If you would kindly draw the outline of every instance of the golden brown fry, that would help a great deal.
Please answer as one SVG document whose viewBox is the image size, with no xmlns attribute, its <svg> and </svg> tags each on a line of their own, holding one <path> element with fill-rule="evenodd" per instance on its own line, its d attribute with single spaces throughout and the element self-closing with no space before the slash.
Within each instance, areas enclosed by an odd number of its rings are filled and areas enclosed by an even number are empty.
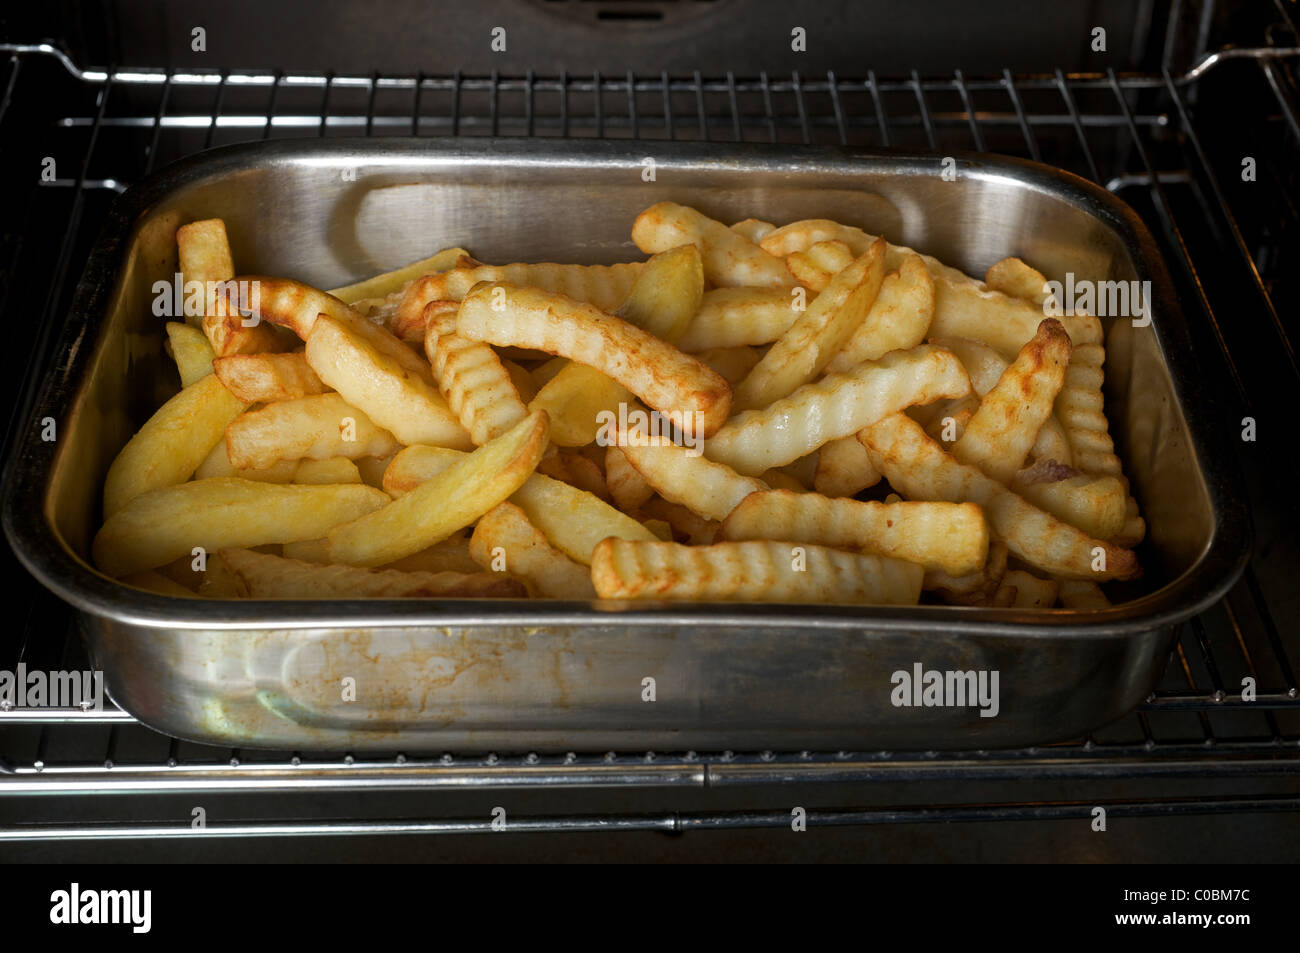
<svg viewBox="0 0 1300 953">
<path fill-rule="evenodd" d="M 561 295 L 507 285 L 486 285 L 471 292 L 463 301 L 457 324 L 458 334 L 495 345 L 516 345 L 546 350 L 597 368 L 660 412 L 688 434 L 707 436 L 715 432 L 729 414 L 731 392 L 726 382 L 704 364 L 632 324 Z M 502 304 L 499 312 L 493 302 Z"/>
<path fill-rule="evenodd" d="M 168 486 L 139 495 L 108 519 L 95 538 L 92 548 L 95 565 L 112 577 L 159 567 L 202 547 L 209 555 L 225 547 L 248 547 L 322 537 L 335 526 L 384 506 L 388 497 L 373 488 L 353 485 L 323 486 L 276 485 L 233 478 L 216 478 Z"/>
<path fill-rule="evenodd" d="M 689 207 L 669 202 L 661 202 L 643 211 L 633 224 L 632 239 L 643 253 L 654 254 L 679 246 L 693 244 L 699 247 L 703 258 L 704 274 L 708 281 L 719 287 L 744 285 L 786 288 L 793 286 L 794 280 L 782 261 L 774 257 L 739 233 Z"/>
<path fill-rule="evenodd" d="M 394 320 L 404 339 L 424 340 L 423 317 L 430 302 L 460 302 L 475 285 L 482 282 L 514 284 L 565 295 L 604 311 L 612 311 L 622 303 L 643 267 L 642 262 L 597 266 L 548 263 L 458 267 L 442 274 L 425 276 L 413 282 L 404 294 Z"/>
<path fill-rule="evenodd" d="M 515 492 L 533 472 L 547 444 L 548 424 L 545 412 L 535 412 L 507 431 L 380 510 L 335 528 L 328 534 L 330 561 L 359 566 L 379 566 L 428 547 L 470 524 Z"/>
<path fill-rule="evenodd" d="M 1039 508 L 1097 538 L 1111 540 L 1124 529 L 1127 494 L 1123 483 L 1118 477 L 1093 477 L 1047 461 L 1018 472 L 1011 485 L 1013 490 Z"/>
<path fill-rule="evenodd" d="M 105 480 L 103 502 L 105 517 L 111 517 L 136 496 L 151 490 L 180 483 L 190 478 L 218 442 L 226 428 L 245 408 L 245 404 L 229 393 L 214 375 L 208 375 L 182 390 L 163 405 L 128 442 L 111 464 Z"/>
<path fill-rule="evenodd" d="M 742 345 L 763 345 L 776 340 L 792 325 L 800 313 L 795 306 L 795 298 L 788 290 L 746 287 L 714 288 L 704 293 L 698 310 L 678 343 L 685 352 L 696 353 L 717 348 L 730 348 Z"/>
<path fill-rule="evenodd" d="M 251 599 L 290 598 L 304 599 L 369 597 L 382 598 L 412 597 L 443 598 L 473 597 L 504 598 L 524 597 L 527 593 L 523 584 L 504 574 L 444 572 L 406 572 L 388 569 L 370 569 L 339 565 L 324 565 L 262 554 L 243 549 L 222 549 L 218 556 L 238 579 L 239 588 Z"/>
<path fill-rule="evenodd" d="M 512 360 L 503 359 L 502 364 L 517 392 L 521 401 L 526 405 L 535 397 L 539 388 L 534 381 L 530 372 L 521 365 Z"/>
<path fill-rule="evenodd" d="M 983 398 L 952 450 L 953 457 L 962 463 L 978 467 L 989 476 L 1007 485 L 1023 464 L 1041 429 L 1052 413 L 1053 402 L 1062 385 L 1070 354 L 1069 339 L 1060 323 L 1050 318 L 1042 322 L 1034 338 L 1024 346 L 994 387 Z"/>
<path fill-rule="evenodd" d="M 814 243 L 807 250 L 793 253 L 786 258 L 787 267 L 800 284 L 819 292 L 826 288 L 835 274 L 850 266 L 856 257 L 845 242 L 835 240 Z"/>
<path fill-rule="evenodd" d="M 711 461 L 661 437 L 651 437 L 636 429 L 619 431 L 619 444 L 628 460 L 654 490 L 667 500 L 685 506 L 706 520 L 721 521 L 749 494 L 767 490 L 768 486 L 760 480 L 740 475 L 725 465 Z"/>
<path fill-rule="evenodd" d="M 870 452 L 874 464 L 894 488 L 913 500 L 943 500 L 953 502 L 972 502 L 982 506 L 993 531 L 1018 558 L 1053 575 L 1097 581 L 1133 578 L 1141 573 L 1134 552 L 1095 539 L 1039 509 L 974 468 L 959 463 L 928 438 L 916 423 L 902 413 L 894 414 L 869 427 L 860 437 Z"/>
<path fill-rule="evenodd" d="M 881 557 L 848 553 L 813 545 L 758 541 L 725 543 L 695 547 L 663 542 L 631 542 L 609 538 L 596 547 L 590 575 L 601 598 L 732 601 L 894 604 L 915 604 L 920 592 L 922 573 L 920 566 Z"/>
<path fill-rule="evenodd" d="M 404 444 L 427 444 L 466 449 L 472 445 L 470 437 L 437 390 L 426 367 L 414 373 L 395 357 L 393 350 L 406 348 L 394 338 L 386 348 L 377 347 L 372 333 L 358 333 L 357 327 L 348 321 L 321 314 L 314 323 L 307 339 L 304 357 L 322 381 Z M 371 328 L 374 333 L 387 334 L 380 329 Z"/>
<path fill-rule="evenodd" d="M 863 255 L 833 277 L 826 288 L 780 337 L 736 389 L 732 404 L 739 410 L 763 408 L 789 395 L 799 387 L 815 379 L 844 345 L 869 312 L 883 282 L 885 242 L 880 239 Z"/>
<path fill-rule="evenodd" d="M 385 457 L 396 453 L 401 445 L 392 434 L 374 424 L 366 414 L 349 404 L 339 394 L 323 394 L 270 404 L 258 410 L 244 413 L 226 427 L 226 449 L 230 463 L 237 468 L 266 468 L 280 460 L 323 459 L 342 456 L 354 460 L 365 457 Z"/>
<path fill-rule="evenodd" d="M 717 535 L 718 540 L 776 540 L 813 543 L 834 548 L 863 550 L 916 563 L 928 569 L 938 569 L 955 576 L 975 572 L 985 564 L 989 543 L 989 529 L 979 506 L 969 503 L 915 502 L 883 503 L 830 498 L 817 493 L 797 493 L 781 490 L 755 493 L 745 498 L 724 520 Z"/>
<path fill-rule="evenodd" d="M 698 248 L 690 245 L 672 249 L 654 256 L 641 272 L 615 316 L 671 344 L 677 340 L 698 310 L 703 292 L 703 271 Z M 620 406 L 633 402 L 633 393 L 595 367 L 570 362 L 545 385 L 530 405 L 530 409 L 545 409 L 552 420 L 552 441 L 560 446 L 581 446 L 591 443 L 603 429 L 602 420 L 608 415 L 617 416 Z"/>
<path fill-rule="evenodd" d="M 932 320 L 934 308 L 933 282 L 920 256 L 910 254 L 903 259 L 898 271 L 885 276 L 877 296 L 865 318 L 826 367 L 829 372 L 846 372 L 864 361 L 875 360 L 892 350 L 912 348 L 923 342 Z"/>
<path fill-rule="evenodd" d="M 1051 296 L 1045 276 L 1017 257 L 1009 257 L 999 261 L 989 268 L 985 277 L 986 284 L 992 289 L 1027 301 L 1040 308 Z"/>
<path fill-rule="evenodd" d="M 1111 603 L 1097 584 L 1088 581 L 1072 580 L 1059 580 L 1059 598 L 1062 605 L 1067 608 L 1087 610 L 1095 610 L 1109 608 Z"/>
<path fill-rule="evenodd" d="M 746 475 L 757 475 L 770 468 L 782 466 L 805 456 L 831 440 L 855 434 L 865 426 L 915 403 L 928 403 L 942 397 L 960 397 L 969 391 L 969 382 L 959 362 L 951 353 L 924 345 L 910 350 L 889 352 L 878 361 L 864 363 L 849 373 L 828 375 L 761 410 L 745 412 L 732 419 L 704 445 L 705 455 Z"/>
<path fill-rule="evenodd" d="M 610 495 L 602 468 L 591 460 L 577 452 L 569 451 L 559 451 L 552 447 L 543 457 L 537 468 L 537 472 L 569 484 L 590 493 L 604 500 L 610 500 Z"/>
<path fill-rule="evenodd" d="M 730 225 L 730 228 L 750 241 L 756 244 L 771 231 L 775 230 L 776 226 L 772 223 L 754 218 L 748 218 Z"/>
<path fill-rule="evenodd" d="M 876 471 L 864 446 L 854 435 L 829 441 L 819 449 L 813 480 L 814 489 L 819 493 L 832 497 L 851 497 L 862 490 L 875 485 L 881 479 L 880 474 Z"/>
<path fill-rule="evenodd" d="M 431 317 L 427 325 L 425 347 L 441 394 L 475 445 L 481 446 L 508 430 L 527 416 L 528 412 L 507 370 L 491 347 L 458 334 L 454 314 Z M 407 440 L 408 444 L 453 445 L 431 440 Z"/>
<path fill-rule="evenodd" d="M 197 480 L 219 477 L 237 477 L 258 482 L 279 483 L 283 484 L 293 482 L 299 466 L 299 461 L 295 459 L 278 460 L 264 467 L 256 468 L 237 468 L 230 462 L 225 441 L 221 439 L 195 471 L 193 478 Z"/>
<path fill-rule="evenodd" d="M 605 466 L 606 483 L 611 497 L 617 506 L 625 512 L 637 510 L 654 495 L 654 489 L 631 463 L 621 447 L 611 446 L 606 449 Z"/>
<path fill-rule="evenodd" d="M 1055 412 L 1063 426 L 1073 455 L 1073 465 L 1087 474 L 1121 476 L 1121 466 L 1109 433 L 1109 424 L 1104 412 L 1104 400 L 1102 391 L 1104 351 L 1100 344 L 1074 347 L 1064 381 L 1055 403 Z"/>
<path fill-rule="evenodd" d="M 523 510 L 510 502 L 503 502 L 480 519 L 470 540 L 470 554 L 483 569 L 496 572 L 507 571 L 525 580 L 532 592 L 543 597 L 563 599 L 588 600 L 596 597 L 588 568 L 551 546 L 544 534 L 531 524 Z"/>
<path fill-rule="evenodd" d="M 477 573 L 481 570 L 471 555 L 469 534 L 465 531 L 461 531 L 423 550 L 386 564 L 379 568 L 394 569 L 402 571 Z"/>
<path fill-rule="evenodd" d="M 310 366 L 302 350 L 284 353 L 242 354 L 218 358 L 212 363 L 213 371 L 228 391 L 246 403 L 268 403 L 324 393 L 327 388 Z"/>
</svg>

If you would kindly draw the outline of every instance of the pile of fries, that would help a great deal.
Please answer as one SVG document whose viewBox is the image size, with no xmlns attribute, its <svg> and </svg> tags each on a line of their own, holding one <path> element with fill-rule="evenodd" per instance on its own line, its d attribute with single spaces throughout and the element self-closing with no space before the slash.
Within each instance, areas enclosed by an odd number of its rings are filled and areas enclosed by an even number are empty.
<svg viewBox="0 0 1300 953">
<path fill-rule="evenodd" d="M 1102 395 L 1103 335 L 1096 317 L 1075 313 L 1045 319 L 1045 278 L 1016 257 L 994 264 L 984 282 L 854 227 L 823 220 L 725 225 L 689 207 L 660 202 L 637 217 L 631 236 L 648 261 L 624 264 L 482 264 L 460 248 L 328 293 L 289 279 L 235 275 L 222 220 L 195 221 L 177 232 L 181 274 L 203 294 L 199 312 L 165 326 L 182 387 L 131 439 L 109 469 L 93 560 L 104 573 L 147 591 L 199 598 L 524 597 L 914 604 L 923 599 L 959 605 L 1094 608 L 1110 605 L 1098 584 L 1141 574 L 1133 549 L 1145 531 L 1108 433 Z"/>
</svg>

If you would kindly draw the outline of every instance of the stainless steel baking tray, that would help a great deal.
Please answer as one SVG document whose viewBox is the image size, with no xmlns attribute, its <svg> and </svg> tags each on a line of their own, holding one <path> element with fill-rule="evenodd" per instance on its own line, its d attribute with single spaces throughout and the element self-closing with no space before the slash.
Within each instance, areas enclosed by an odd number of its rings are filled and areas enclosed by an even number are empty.
<svg viewBox="0 0 1300 953">
<path fill-rule="evenodd" d="M 958 180 L 942 178 L 939 158 L 811 148 L 566 141 L 385 139 L 274 142 L 221 148 L 178 163 L 121 195 L 87 265 L 27 429 L 5 474 L 4 525 L 19 556 L 38 579 L 80 610 L 90 651 L 114 701 L 145 723 L 179 737 L 231 745 L 294 749 L 524 751 L 986 748 L 1067 740 L 1126 713 L 1152 689 L 1166 661 L 1175 624 L 1221 597 L 1240 571 L 1248 549 L 1249 525 L 1212 387 L 1203 387 L 1183 317 L 1153 240 L 1134 212 L 1107 192 L 1044 165 L 983 155 L 957 156 Z M 637 256 L 627 236 L 637 211 L 664 198 L 691 204 L 720 219 L 829 217 L 863 226 L 978 275 L 1003 255 L 1019 254 L 1053 277 L 1152 281 L 1155 321 L 1141 329 L 1122 319 L 1108 324 L 1107 406 L 1116 440 L 1150 529 L 1140 554 L 1148 572 L 1131 600 L 1102 612 L 693 604 L 639 605 L 498 601 L 212 602 L 171 598 L 125 589 L 87 565 L 105 471 L 118 449 L 164 399 L 175 376 L 161 350 L 162 322 L 151 314 L 152 284 L 176 271 L 176 226 L 209 215 L 226 219 L 238 271 L 288 275 L 328 288 L 459 243 L 485 260 L 617 261 Z M 977 707 L 894 707 L 891 674 L 918 664 L 929 670 L 999 672 L 999 714 L 982 718 Z M 39 422 L 57 420 L 57 441 L 42 442 Z M 356 701 L 342 701 L 341 682 L 356 679 Z M 654 701 L 644 701 L 646 678 L 654 678 Z"/>
</svg>

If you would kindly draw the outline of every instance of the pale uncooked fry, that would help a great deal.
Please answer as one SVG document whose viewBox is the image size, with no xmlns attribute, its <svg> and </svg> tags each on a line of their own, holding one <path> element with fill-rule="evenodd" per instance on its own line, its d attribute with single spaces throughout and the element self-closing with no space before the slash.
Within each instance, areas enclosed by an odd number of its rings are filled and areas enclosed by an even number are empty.
<svg viewBox="0 0 1300 953">
<path fill-rule="evenodd" d="M 875 360 L 892 350 L 911 348 L 923 342 L 932 320 L 934 308 L 933 282 L 920 257 L 910 253 L 903 260 L 898 271 L 885 276 L 877 296 L 865 318 L 826 367 L 829 372 L 839 372 L 851 369 L 864 361 Z"/>
<path fill-rule="evenodd" d="M 727 382 L 701 362 L 630 323 L 562 295 L 508 285 L 484 285 L 464 298 L 457 322 L 458 334 L 495 345 L 516 345 L 546 350 L 592 366 L 616 381 L 689 434 L 709 437 L 728 417 L 732 396 Z M 494 309 L 494 300 L 502 302 L 503 311 Z"/>
<path fill-rule="evenodd" d="M 793 253 L 786 258 L 787 267 L 800 284 L 819 292 L 826 288 L 835 274 L 849 266 L 857 256 L 853 255 L 848 245 L 837 240 L 814 243 L 805 251 Z"/>
<path fill-rule="evenodd" d="M 120 576 L 162 566 L 201 547 L 210 554 L 226 547 L 248 547 L 322 537 L 335 526 L 377 509 L 389 500 L 381 491 L 358 485 L 318 486 L 275 485 L 233 478 L 216 478 L 167 486 L 136 497 L 108 519 L 95 538 L 92 548 L 95 564 L 109 576 Z"/>
<path fill-rule="evenodd" d="M 299 461 L 295 459 L 278 460 L 264 467 L 258 468 L 237 468 L 230 462 L 225 441 L 220 439 L 194 473 L 194 479 L 209 479 L 215 477 L 237 477 L 258 482 L 279 483 L 292 483 L 299 467 Z"/>
<path fill-rule="evenodd" d="M 957 462 L 926 436 L 920 426 L 905 415 L 898 412 L 869 427 L 860 435 L 876 466 L 893 487 L 910 499 L 976 503 L 984 508 L 985 515 L 994 533 L 1006 542 L 1011 552 L 1022 560 L 1055 576 L 1096 580 L 1135 578 L 1141 571 L 1133 552 L 1096 539 L 1040 510 L 977 469 Z"/>
<path fill-rule="evenodd" d="M 322 460 L 303 460 L 298 463 L 292 481 L 299 484 L 326 484 L 363 483 L 359 470 L 354 462 L 344 457 L 335 457 Z"/>
<path fill-rule="evenodd" d="M 331 295 L 349 304 L 365 299 L 384 298 L 404 290 L 412 281 L 427 274 L 442 272 L 454 267 L 462 256 L 467 256 L 468 252 L 464 248 L 454 247 L 440 250 L 432 256 L 391 271 L 342 287 L 329 290 Z"/>
<path fill-rule="evenodd" d="M 631 463 L 651 487 L 667 500 L 686 506 L 705 520 L 722 521 L 747 495 L 767 490 L 768 486 L 760 480 L 740 475 L 725 465 L 711 461 L 661 437 L 650 437 L 638 430 L 619 431 L 619 445 Z"/>
<path fill-rule="evenodd" d="M 689 244 L 658 254 L 647 263 L 614 316 L 670 344 L 677 340 L 698 310 L 703 292 L 703 270 L 698 249 Z M 552 441 L 560 446 L 583 446 L 600 437 L 603 419 L 610 415 L 618 416 L 620 406 L 634 402 L 632 392 L 596 367 L 571 362 L 557 373 L 542 389 L 530 404 L 530 409 L 545 409 L 552 420 Z"/>
<path fill-rule="evenodd" d="M 349 404 L 339 394 L 324 394 L 270 404 L 258 410 L 246 412 L 235 419 L 225 429 L 225 442 L 229 463 L 238 468 L 266 468 L 280 460 L 323 459 L 340 456 L 355 460 L 366 457 L 386 457 L 395 453 L 402 446 L 392 434 L 374 424 L 366 414 Z"/>
<path fill-rule="evenodd" d="M 305 351 L 306 360 L 324 383 L 404 444 L 429 444 L 464 449 L 472 446 L 471 438 L 447 405 L 425 368 L 414 374 L 392 355 L 392 347 L 406 349 L 394 339 L 390 348 L 378 348 L 369 334 L 361 334 L 354 323 L 323 314 L 317 318 L 308 336 Z"/>
<path fill-rule="evenodd" d="M 1040 308 L 1051 296 L 1046 279 L 1043 275 L 1020 259 L 1015 257 L 1009 257 L 999 261 L 989 268 L 985 277 L 985 283 L 992 289 L 1027 301 Z"/>
<path fill-rule="evenodd" d="M 394 319 L 405 339 L 409 334 L 423 340 L 423 318 L 427 305 L 435 301 L 459 302 L 480 282 L 505 283 L 530 287 L 561 294 L 589 304 L 603 311 L 613 311 L 623 302 L 644 265 L 640 262 L 598 266 L 547 263 L 492 266 L 459 267 L 438 275 L 429 275 L 412 282 L 403 297 Z"/>
<path fill-rule="evenodd" d="M 151 490 L 180 483 L 190 478 L 219 441 L 227 426 L 241 414 L 246 405 L 228 392 L 215 375 L 208 375 L 180 391 L 155 412 L 119 453 L 108 470 L 103 491 L 104 515 L 109 518 L 136 496 Z"/>
<path fill-rule="evenodd" d="M 1120 533 L 1125 524 L 1127 495 L 1123 482 L 1117 477 L 1098 477 L 1081 474 L 1071 468 L 1061 468 L 1049 463 L 1054 472 L 1049 472 L 1040 464 L 1019 472 L 1011 485 L 1012 489 L 1039 508 L 1096 538 L 1111 540 Z"/>
<path fill-rule="evenodd" d="M 737 384 L 761 361 L 762 353 L 757 347 L 742 346 L 711 348 L 695 354 L 697 358 L 725 379 L 732 386 Z"/>
<path fill-rule="evenodd" d="M 433 317 L 427 325 L 425 346 L 439 390 L 475 445 L 481 446 L 512 427 L 527 416 L 528 412 L 507 370 L 491 347 L 457 334 L 455 315 Z M 408 444 L 442 444 L 431 440 L 409 440 Z"/>
<path fill-rule="evenodd" d="M 708 545 L 714 542 L 720 522 L 706 519 L 687 507 L 655 495 L 643 505 L 640 512 L 643 516 L 660 520 L 668 524 L 672 531 L 671 538 L 687 542 L 691 545 Z"/>
<path fill-rule="evenodd" d="M 485 570 L 496 571 L 503 561 L 505 570 L 523 579 L 534 594 L 550 598 L 584 600 L 595 598 L 595 590 L 587 567 L 572 560 L 562 552 L 552 547 L 543 533 L 531 524 L 523 510 L 510 502 L 503 502 L 479 519 L 469 543 L 470 556 Z"/>
<path fill-rule="evenodd" d="M 370 597 L 381 598 L 411 597 L 442 598 L 471 597 L 507 598 L 522 597 L 528 594 L 522 584 L 507 575 L 477 572 L 471 574 L 452 572 L 433 573 L 361 568 L 339 565 L 324 565 L 231 548 L 223 550 L 217 555 L 237 578 L 242 595 L 255 599 L 293 598 L 302 599 Z"/>
<path fill-rule="evenodd" d="M 854 554 L 814 545 L 759 541 L 723 543 L 696 547 L 664 542 L 634 542 L 612 539 L 603 541 L 594 553 L 591 576 L 600 598 L 643 599 L 882 604 L 914 605 L 919 597 L 923 572 L 920 566 L 878 556 Z"/>
<path fill-rule="evenodd" d="M 815 379 L 844 345 L 868 313 L 877 296 L 883 280 L 885 243 L 879 239 L 866 253 L 835 275 L 826 288 L 777 340 L 746 378 L 736 388 L 732 404 L 739 410 L 762 408 L 790 395 L 795 389 Z"/>
<path fill-rule="evenodd" d="M 1104 400 L 1102 391 L 1104 351 L 1100 344 L 1074 347 L 1061 390 L 1055 401 L 1055 414 L 1063 425 L 1073 456 L 1073 465 L 1083 472 L 1096 475 L 1121 475 L 1121 466 L 1109 433 L 1109 424 L 1104 412 Z"/>
<path fill-rule="evenodd" d="M 515 426 L 380 510 L 335 528 L 328 534 L 330 562 L 377 567 L 429 547 L 468 525 L 515 492 L 532 475 L 548 441 L 548 421 L 544 411 L 531 414 Z"/>
<path fill-rule="evenodd" d="M 1056 580 L 1039 578 L 1023 570 L 1010 570 L 1004 575 L 998 590 L 993 599 L 994 604 L 1006 603 L 1017 608 L 1052 608 L 1057 598 L 1059 585 Z M 1009 596 L 1003 595 L 1003 590 L 1012 590 Z"/>
<path fill-rule="evenodd" d="M 633 539 L 652 539 L 654 535 L 639 522 L 589 493 L 558 480 L 534 472 L 510 500 L 523 509 L 532 523 L 543 531 L 554 546 L 576 561 L 589 565 L 592 550 L 601 539 L 611 536 Z M 465 457 L 464 453 L 443 448 L 415 446 L 405 449 L 394 458 L 384 476 L 383 489 L 394 498 L 402 497 Z"/>
<path fill-rule="evenodd" d="M 632 229 L 632 239 L 642 252 L 654 254 L 682 245 L 694 244 L 701 250 L 705 277 L 715 286 L 758 286 L 788 288 L 796 283 L 783 263 L 741 234 L 687 206 L 669 202 L 661 202 L 645 210 L 637 217 Z"/>
<path fill-rule="evenodd" d="M 906 351 L 893 351 L 874 362 L 866 362 L 848 373 L 828 375 L 815 383 L 804 385 L 789 396 L 761 410 L 745 412 L 732 419 L 704 444 L 705 455 L 718 462 L 725 463 L 740 473 L 753 476 L 799 459 L 831 440 L 850 435 L 892 413 L 918 403 L 928 403 L 939 398 L 964 396 L 970 384 L 958 360 L 949 352 L 923 345 Z"/>
<path fill-rule="evenodd" d="M 324 393 L 327 388 L 307 362 L 303 351 L 232 355 L 216 359 L 213 363 L 213 371 L 229 391 L 241 400 L 251 404 L 261 402 L 268 403 Z"/>
<path fill-rule="evenodd" d="M 1068 608 L 1077 609 L 1102 609 L 1109 608 L 1111 603 L 1097 584 L 1088 581 L 1072 580 L 1059 580 L 1059 598 L 1062 605 Z"/>
<path fill-rule="evenodd" d="M 624 511 L 635 511 L 654 495 L 654 489 L 629 461 L 622 448 L 615 446 L 611 446 L 606 449 L 605 464 L 605 473 L 606 483 L 611 497 L 617 506 Z"/>
<path fill-rule="evenodd" d="M 979 605 L 987 603 L 997 590 L 1006 571 L 1008 558 L 1008 547 L 999 540 L 992 540 L 989 545 L 988 556 L 983 567 L 972 573 L 954 577 L 939 570 L 926 570 L 922 588 L 928 592 L 934 592 L 946 603 L 957 605 Z"/>
<path fill-rule="evenodd" d="M 175 360 L 181 380 L 182 388 L 187 387 L 213 371 L 214 352 L 205 335 L 189 325 L 179 322 L 167 322 L 166 329 L 171 356 Z"/>
<path fill-rule="evenodd" d="M 970 503 L 920 502 L 879 503 L 826 497 L 818 493 L 794 493 L 784 490 L 755 493 L 745 498 L 724 520 L 718 532 L 717 540 L 776 540 L 813 543 L 838 549 L 863 550 L 916 563 L 928 569 L 938 569 L 955 576 L 975 572 L 985 564 L 989 545 L 989 529 L 979 506 Z"/>
<path fill-rule="evenodd" d="M 978 397 L 982 397 L 995 386 L 1010 363 L 997 351 L 988 345 L 970 338 L 931 338 L 929 343 L 953 351 L 962 362 L 971 379 L 972 389 Z M 1036 461 L 1051 460 L 1067 466 L 1072 465 L 1073 457 L 1064 429 L 1054 412 L 1039 430 L 1029 454 Z M 954 439 L 958 439 L 966 422 L 962 419 Z"/>
<path fill-rule="evenodd" d="M 875 485 L 881 479 L 880 474 L 876 471 L 864 446 L 854 435 L 826 442 L 818 451 L 816 468 L 813 479 L 813 487 L 819 493 L 833 497 L 851 497 L 862 490 Z"/>
<path fill-rule="evenodd" d="M 730 228 L 750 241 L 756 244 L 777 227 L 772 223 L 754 218 L 748 218 L 730 225 Z"/>
<path fill-rule="evenodd" d="M 714 288 L 704 293 L 699 309 L 678 343 L 682 350 L 693 353 L 719 348 L 729 348 L 741 345 L 762 345 L 776 340 L 791 326 L 799 315 L 794 298 L 789 290 L 746 287 Z"/>
<path fill-rule="evenodd" d="M 1034 338 L 1024 346 L 994 387 L 984 397 L 951 451 L 956 461 L 977 467 L 1001 483 L 1008 484 L 1023 464 L 1040 430 L 1052 413 L 1053 403 L 1061 387 L 1070 355 L 1069 339 L 1061 323 L 1051 318 L 1042 321 Z"/>
</svg>

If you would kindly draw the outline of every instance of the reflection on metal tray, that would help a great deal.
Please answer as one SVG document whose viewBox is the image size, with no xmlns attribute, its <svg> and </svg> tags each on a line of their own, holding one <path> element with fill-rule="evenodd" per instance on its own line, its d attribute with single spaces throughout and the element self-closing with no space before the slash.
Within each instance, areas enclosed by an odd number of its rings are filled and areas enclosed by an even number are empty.
<svg viewBox="0 0 1300 953">
<path fill-rule="evenodd" d="M 939 158 L 828 150 L 655 143 L 656 180 L 642 180 L 644 147 L 610 142 L 382 140 L 265 143 L 217 150 L 174 165 L 121 197 L 87 266 L 35 413 L 60 421 L 57 443 L 29 435 L 6 479 L 4 520 L 15 548 L 32 572 L 81 611 L 90 649 L 115 701 L 145 723 L 179 737 L 236 745 L 303 749 L 513 751 L 989 748 L 1070 739 L 1125 713 L 1152 689 L 1163 667 L 1176 623 L 1221 597 L 1243 566 L 1250 531 L 1236 476 L 1212 426 L 1214 396 L 1199 391 L 1186 327 L 1150 235 L 1123 202 L 1073 176 L 1034 163 L 981 155 L 959 156 L 955 183 L 939 176 Z M 724 219 L 832 217 L 878 231 L 976 275 L 1005 255 L 1020 254 L 1051 277 L 1152 281 L 1155 305 L 1150 327 L 1108 321 L 1107 406 L 1117 444 L 1149 526 L 1141 554 L 1148 575 L 1129 601 L 1099 613 L 920 607 L 794 607 L 717 604 L 630 605 L 498 601 L 213 602 L 175 599 L 125 589 L 86 565 L 104 473 L 116 452 L 167 395 L 161 325 L 149 309 L 152 283 L 176 270 L 174 229 L 188 220 L 217 215 L 226 220 L 239 271 L 290 275 L 326 287 L 423 257 L 434 247 L 461 243 L 486 260 L 612 261 L 636 257 L 627 234 L 637 211 L 668 198 Z M 920 663 L 928 669 L 998 671 L 998 717 L 980 718 L 978 708 L 897 708 L 890 704 L 891 673 Z M 356 678 L 356 701 L 341 701 L 344 677 Z M 642 679 L 656 679 L 656 701 L 642 702 Z"/>
</svg>

